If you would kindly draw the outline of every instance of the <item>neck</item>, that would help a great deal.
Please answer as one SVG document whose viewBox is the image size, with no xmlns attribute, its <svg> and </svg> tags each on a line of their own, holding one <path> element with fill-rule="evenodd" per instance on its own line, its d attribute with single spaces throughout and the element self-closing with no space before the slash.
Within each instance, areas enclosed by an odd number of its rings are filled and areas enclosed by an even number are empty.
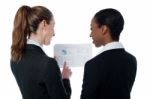
<svg viewBox="0 0 150 99">
<path fill-rule="evenodd" d="M 33 33 L 31 33 L 30 37 L 28 38 L 37 42 L 42 46 L 43 44 L 43 40 L 41 39 L 42 38 L 37 35 Z"/>
<path fill-rule="evenodd" d="M 104 46 L 109 43 L 114 42 L 114 40 L 110 39 L 105 39 L 103 44 Z"/>
<path fill-rule="evenodd" d="M 115 42 L 117 40 L 113 40 L 109 34 L 110 33 L 107 33 L 104 38 L 103 41 L 103 45 L 105 45 L 112 42 Z"/>
</svg>

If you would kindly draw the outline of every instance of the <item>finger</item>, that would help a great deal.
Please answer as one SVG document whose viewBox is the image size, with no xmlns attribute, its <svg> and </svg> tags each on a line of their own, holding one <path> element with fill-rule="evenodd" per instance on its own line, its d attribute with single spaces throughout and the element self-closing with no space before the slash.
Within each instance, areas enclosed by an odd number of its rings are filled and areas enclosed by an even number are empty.
<svg viewBox="0 0 150 99">
<path fill-rule="evenodd" d="M 65 70 L 67 68 L 67 64 L 65 60 L 63 67 Z"/>
<path fill-rule="evenodd" d="M 64 62 L 64 66 L 68 65 L 67 64 L 65 60 Z"/>
</svg>

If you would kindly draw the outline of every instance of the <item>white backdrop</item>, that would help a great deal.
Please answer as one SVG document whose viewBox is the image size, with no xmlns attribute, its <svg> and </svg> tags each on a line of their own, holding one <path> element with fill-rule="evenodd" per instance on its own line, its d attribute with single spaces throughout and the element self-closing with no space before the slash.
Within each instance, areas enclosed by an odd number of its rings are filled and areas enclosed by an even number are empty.
<svg viewBox="0 0 150 99">
<path fill-rule="evenodd" d="M 149 31 L 150 16 L 149 12 L 150 7 L 148 1 L 149 0 L 6 0 L 0 3 L 0 61 L 0 99 L 21 99 L 21 95 L 18 87 L 15 80 L 10 68 L 10 51 L 12 31 L 13 22 L 16 12 L 20 6 L 26 4 L 30 6 L 38 5 L 42 5 L 47 7 L 53 12 L 55 19 L 56 23 L 55 28 L 55 32 L 56 36 L 53 39 L 50 46 L 44 46 L 44 50 L 49 56 L 53 57 L 53 48 L 54 44 L 59 43 L 91 43 L 91 39 L 89 38 L 90 30 L 90 23 L 91 19 L 95 13 L 101 9 L 111 7 L 118 9 L 123 15 L 125 20 L 125 27 L 121 36 L 121 41 L 126 49 L 137 57 L 138 63 L 137 74 L 136 78 L 131 95 L 131 99 L 150 99 L 150 76 L 149 78 L 150 72 L 150 65 L 149 61 L 150 51 L 150 45 L 147 43 L 150 42 L 149 36 L 150 30 Z M 72 89 L 72 99 L 79 99 L 80 97 L 82 81 L 83 73 L 83 67 L 79 67 L 77 68 L 72 68 L 73 74 L 71 79 Z M 93 45 L 93 57 L 100 49 L 96 49 Z"/>
</svg>

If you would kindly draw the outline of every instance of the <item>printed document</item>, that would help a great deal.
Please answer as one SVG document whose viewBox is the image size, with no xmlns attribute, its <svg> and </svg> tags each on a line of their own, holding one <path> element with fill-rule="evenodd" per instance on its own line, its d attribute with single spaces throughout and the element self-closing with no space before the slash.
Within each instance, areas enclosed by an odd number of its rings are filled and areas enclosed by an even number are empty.
<svg viewBox="0 0 150 99">
<path fill-rule="evenodd" d="M 65 61 L 67 62 L 67 66 L 73 67 L 84 66 L 87 61 L 92 58 L 92 44 L 55 44 L 54 47 L 54 55 L 59 66 L 62 67 Z"/>
</svg>

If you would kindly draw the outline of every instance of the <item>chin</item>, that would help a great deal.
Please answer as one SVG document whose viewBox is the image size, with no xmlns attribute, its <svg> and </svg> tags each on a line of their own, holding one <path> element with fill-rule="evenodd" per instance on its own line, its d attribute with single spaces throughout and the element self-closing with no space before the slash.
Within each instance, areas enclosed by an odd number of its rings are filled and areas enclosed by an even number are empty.
<svg viewBox="0 0 150 99">
<path fill-rule="evenodd" d="M 44 42 L 44 45 L 50 45 L 51 41 L 50 39 L 46 39 Z"/>
<path fill-rule="evenodd" d="M 47 46 L 51 44 L 45 44 Z"/>
<path fill-rule="evenodd" d="M 50 42 L 45 42 L 44 45 L 50 45 Z"/>
<path fill-rule="evenodd" d="M 103 45 L 98 44 L 94 44 L 96 48 L 97 47 L 101 47 Z"/>
<path fill-rule="evenodd" d="M 95 47 L 100 47 L 97 45 L 95 45 Z"/>
</svg>

